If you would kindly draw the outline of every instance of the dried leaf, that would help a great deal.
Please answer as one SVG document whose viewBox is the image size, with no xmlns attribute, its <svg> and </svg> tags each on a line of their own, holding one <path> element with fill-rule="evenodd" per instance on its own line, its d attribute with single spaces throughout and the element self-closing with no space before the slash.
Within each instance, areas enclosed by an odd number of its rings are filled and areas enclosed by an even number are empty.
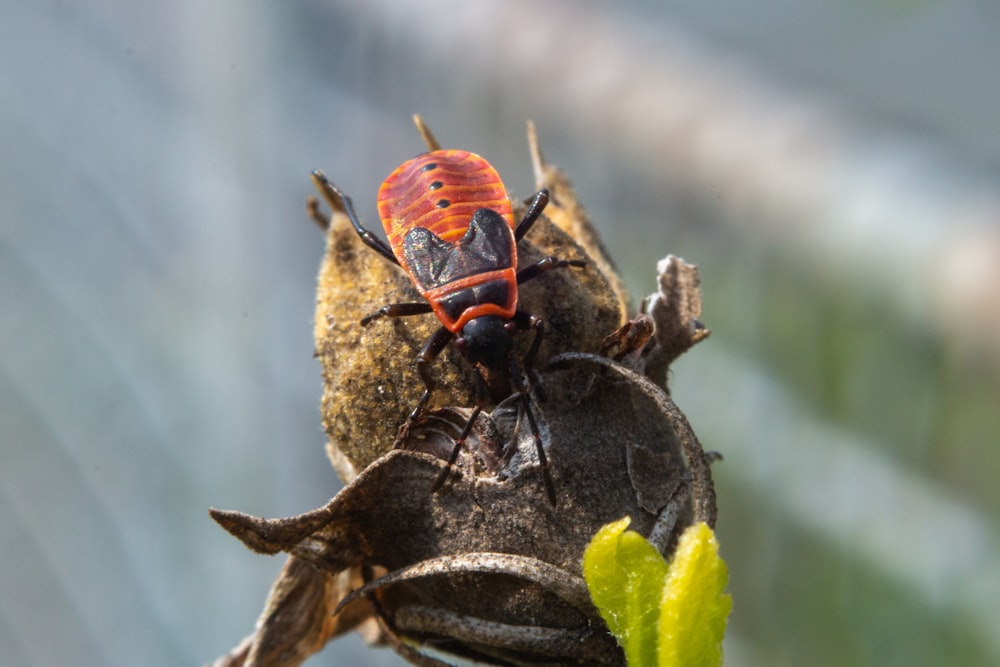
<svg viewBox="0 0 1000 667">
<path fill-rule="evenodd" d="M 658 291 L 648 299 L 647 311 L 655 323 L 655 337 L 656 345 L 650 353 L 646 363 L 645 372 L 657 383 L 665 386 L 668 367 L 674 360 L 694 345 L 708 337 L 710 333 L 698 319 L 702 312 L 701 296 L 699 288 L 700 280 L 697 267 L 673 255 L 669 255 L 657 264 Z"/>
</svg>

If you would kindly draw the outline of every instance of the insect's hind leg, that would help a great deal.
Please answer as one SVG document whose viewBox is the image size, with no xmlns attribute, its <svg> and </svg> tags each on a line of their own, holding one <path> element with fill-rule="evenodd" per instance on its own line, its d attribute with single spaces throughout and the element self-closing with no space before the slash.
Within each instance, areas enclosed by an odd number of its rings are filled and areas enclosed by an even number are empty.
<svg viewBox="0 0 1000 667">
<path fill-rule="evenodd" d="M 324 197 L 332 209 L 343 209 L 357 234 L 365 244 L 393 263 L 399 265 L 398 261 L 390 248 L 387 244 L 364 227 L 360 221 L 354 208 L 351 198 L 342 192 L 337 186 L 330 182 L 320 170 L 313 170 L 312 179 L 316 188 Z"/>
<path fill-rule="evenodd" d="M 549 193 L 547 189 L 542 189 L 535 194 L 523 218 L 518 224 L 515 230 L 515 241 L 520 241 L 526 234 L 541 214 L 545 207 L 549 201 Z"/>
</svg>

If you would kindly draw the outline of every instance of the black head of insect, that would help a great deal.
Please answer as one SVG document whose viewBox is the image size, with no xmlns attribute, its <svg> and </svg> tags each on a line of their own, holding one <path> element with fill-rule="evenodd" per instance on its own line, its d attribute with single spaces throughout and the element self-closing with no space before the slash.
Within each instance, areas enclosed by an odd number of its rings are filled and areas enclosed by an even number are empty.
<svg viewBox="0 0 1000 667">
<path fill-rule="evenodd" d="M 517 328 L 514 322 L 495 315 L 484 315 L 470 320 L 462 329 L 454 344 L 470 362 L 480 364 L 492 371 L 499 371 L 506 368 L 513 344 L 513 333 Z"/>
</svg>

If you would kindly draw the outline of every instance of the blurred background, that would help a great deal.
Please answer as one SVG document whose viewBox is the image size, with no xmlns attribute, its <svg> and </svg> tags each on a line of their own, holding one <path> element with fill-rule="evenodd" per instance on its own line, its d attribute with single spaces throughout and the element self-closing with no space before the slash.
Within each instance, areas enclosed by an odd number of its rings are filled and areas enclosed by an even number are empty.
<svg viewBox="0 0 1000 667">
<path fill-rule="evenodd" d="M 546 157 L 570 174 L 636 298 L 654 290 L 655 262 L 670 252 L 700 265 L 709 338 L 672 370 L 674 395 L 708 448 L 718 450 L 719 534 L 735 601 L 726 648 L 729 665 L 1000 665 L 1000 464 L 1000 39 L 1000 6 L 981 0 L 888 0 L 873 3 L 776 0 L 697 2 L 361 1 L 131 3 L 39 1 L 5 3 L 0 14 L 0 661 L 5 665 L 199 665 L 225 652 L 250 631 L 283 560 L 253 555 L 208 519 L 209 505 L 278 518 L 324 504 L 340 487 L 325 457 L 318 411 L 321 383 L 312 343 L 313 290 L 324 238 L 302 211 L 312 169 L 320 167 L 349 193 L 376 229 L 375 193 L 386 173 L 424 148 L 409 118 L 421 112 L 443 144 L 487 155 L 517 197 L 534 191 L 524 121 L 536 120 Z M 335 642 L 307 664 L 401 665 L 389 651 L 369 651 L 351 636 Z"/>
</svg>

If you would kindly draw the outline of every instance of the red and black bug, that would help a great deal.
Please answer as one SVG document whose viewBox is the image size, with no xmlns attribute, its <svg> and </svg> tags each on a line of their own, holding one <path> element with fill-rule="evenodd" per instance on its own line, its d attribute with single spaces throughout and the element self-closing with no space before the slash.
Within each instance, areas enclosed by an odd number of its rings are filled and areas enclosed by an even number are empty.
<svg viewBox="0 0 1000 667">
<path fill-rule="evenodd" d="M 550 502 L 556 501 L 540 434 L 528 401 L 526 374 L 522 373 L 512 353 L 515 330 L 535 330 L 535 336 L 523 360 L 523 368 L 529 374 L 545 330 L 541 319 L 518 308 L 518 285 L 552 269 L 570 266 L 583 267 L 585 262 L 550 256 L 517 270 L 517 243 L 529 230 L 548 203 L 548 192 L 543 189 L 534 195 L 523 218 L 516 225 L 507 192 L 496 170 L 482 157 L 463 150 L 435 150 L 406 161 L 386 178 L 378 193 L 378 209 L 388 240 L 388 245 L 362 226 L 350 199 L 316 170 L 313 180 L 334 208 L 339 200 L 358 235 L 366 245 L 405 270 L 425 301 L 389 304 L 362 319 L 362 326 L 380 318 L 434 313 L 443 324 L 422 347 L 415 364 L 426 389 L 406 422 L 414 423 L 427 404 L 435 384 L 428 367 L 451 340 L 477 370 L 476 406 L 454 447 L 449 462 L 449 469 L 487 400 L 487 385 L 478 367 L 509 374 L 510 384 L 518 394 L 533 435 Z"/>
</svg>

